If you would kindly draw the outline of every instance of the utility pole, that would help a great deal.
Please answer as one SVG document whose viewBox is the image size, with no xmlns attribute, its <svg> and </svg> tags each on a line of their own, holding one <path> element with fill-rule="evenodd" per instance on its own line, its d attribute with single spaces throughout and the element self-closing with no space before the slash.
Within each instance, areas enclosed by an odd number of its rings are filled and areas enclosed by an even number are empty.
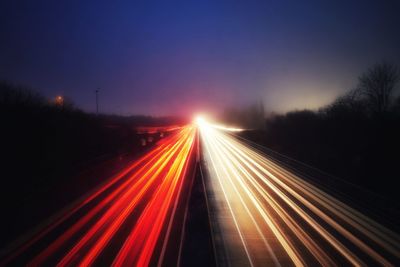
<svg viewBox="0 0 400 267">
<path fill-rule="evenodd" d="M 96 114 L 98 115 L 99 110 L 98 101 L 98 97 L 99 89 L 101 88 L 97 88 L 95 91 L 96 97 Z"/>
</svg>

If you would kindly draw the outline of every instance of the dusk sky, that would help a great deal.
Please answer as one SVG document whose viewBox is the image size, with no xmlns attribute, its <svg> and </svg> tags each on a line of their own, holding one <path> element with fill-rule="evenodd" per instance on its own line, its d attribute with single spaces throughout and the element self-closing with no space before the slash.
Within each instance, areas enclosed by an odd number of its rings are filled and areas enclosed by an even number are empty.
<svg viewBox="0 0 400 267">
<path fill-rule="evenodd" d="M 121 114 L 180 115 L 202 111 L 217 112 L 228 106 L 244 106 L 262 100 L 267 110 L 282 112 L 294 109 L 317 108 L 332 101 L 335 97 L 356 85 L 358 75 L 372 64 L 384 60 L 400 65 L 400 1 L 252 1 L 248 0 L 238 1 L 75 1 L 2 1 L 0 5 L 0 79 L 31 86 L 50 98 L 60 94 L 68 97 L 79 107 L 87 111 L 95 111 L 95 88 L 100 88 L 100 112 Z"/>
</svg>

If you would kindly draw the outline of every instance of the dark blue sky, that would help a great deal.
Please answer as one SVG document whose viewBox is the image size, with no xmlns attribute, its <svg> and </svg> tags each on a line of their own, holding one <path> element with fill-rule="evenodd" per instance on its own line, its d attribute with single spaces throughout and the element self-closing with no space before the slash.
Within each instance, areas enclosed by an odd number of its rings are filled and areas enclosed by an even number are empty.
<svg viewBox="0 0 400 267">
<path fill-rule="evenodd" d="M 216 111 L 231 105 L 245 105 L 262 99 L 268 110 L 284 111 L 296 108 L 315 108 L 327 103 L 343 92 L 356 84 L 358 75 L 370 65 L 384 59 L 400 64 L 400 1 L 249 1 L 188 1 L 17 1 L 1 1 L 0 8 L 0 79 L 31 85 L 50 98 L 60 94 L 68 96 L 79 106 L 88 111 L 95 111 L 94 90 L 100 86 L 100 107 L 102 111 L 123 114 L 133 114 L 137 113 L 163 115 L 184 114 L 203 110 Z"/>
</svg>

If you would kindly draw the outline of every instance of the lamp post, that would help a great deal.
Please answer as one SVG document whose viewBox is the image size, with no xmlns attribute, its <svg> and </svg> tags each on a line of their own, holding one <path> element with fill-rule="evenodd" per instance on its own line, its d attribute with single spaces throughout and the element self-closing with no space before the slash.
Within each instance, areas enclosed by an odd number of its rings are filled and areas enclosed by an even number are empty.
<svg viewBox="0 0 400 267">
<path fill-rule="evenodd" d="M 99 89 L 98 87 L 95 91 L 96 99 L 96 114 L 98 115 L 99 110 L 98 101 L 98 97 Z"/>
</svg>

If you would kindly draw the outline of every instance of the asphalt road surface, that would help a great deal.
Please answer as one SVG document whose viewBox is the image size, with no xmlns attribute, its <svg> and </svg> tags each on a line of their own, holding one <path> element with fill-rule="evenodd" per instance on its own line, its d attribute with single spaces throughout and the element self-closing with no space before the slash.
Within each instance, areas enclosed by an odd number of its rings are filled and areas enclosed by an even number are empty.
<svg viewBox="0 0 400 267">
<path fill-rule="evenodd" d="M 203 156 L 202 163 L 209 209 L 211 229 L 215 246 L 216 259 L 219 266 L 359 266 L 371 265 L 395 266 L 400 263 L 400 239 L 398 234 L 388 229 L 346 204 L 266 157 L 259 151 L 227 133 L 229 129 L 225 130 L 203 122 L 200 127 Z"/>
<path fill-rule="evenodd" d="M 133 266 L 162 265 L 166 262 L 173 265 L 177 265 L 182 243 L 182 238 L 190 191 L 194 176 L 196 163 L 196 130 L 194 126 L 190 125 L 179 130 L 159 142 L 152 150 L 103 184 L 61 216 L 50 223 L 30 239 L 25 241 L 20 247 L 2 259 L 1 265 L 60 266 L 86 266 L 91 265 L 112 266 Z"/>
<path fill-rule="evenodd" d="M 91 266 L 300 266 L 395 266 L 400 264 L 400 236 L 394 231 L 389 229 L 338 197 L 329 193 L 316 183 L 302 178 L 286 166 L 268 157 L 256 148 L 230 134 L 235 129 L 212 125 L 202 120 L 197 124 L 175 129 L 172 133 L 158 142 L 153 149 L 104 182 L 70 207 L 61 212 L 30 237 L 21 239 L 19 244 L 0 259 L 0 266 Z"/>
</svg>

